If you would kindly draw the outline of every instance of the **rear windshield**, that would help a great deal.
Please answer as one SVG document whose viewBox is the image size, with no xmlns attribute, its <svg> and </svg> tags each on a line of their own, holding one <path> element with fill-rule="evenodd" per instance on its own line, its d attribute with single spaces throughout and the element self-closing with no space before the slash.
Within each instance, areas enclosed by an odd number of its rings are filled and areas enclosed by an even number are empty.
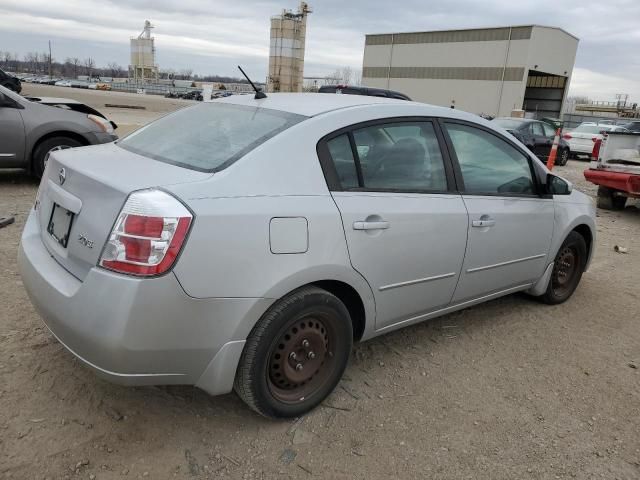
<svg viewBox="0 0 640 480">
<path fill-rule="evenodd" d="M 520 120 L 515 120 L 503 118 L 498 118 L 493 120 L 494 123 L 501 127 L 505 129 L 518 129 L 522 126 L 523 122 Z"/>
<path fill-rule="evenodd" d="M 209 102 L 180 110 L 157 121 L 118 142 L 119 146 L 138 154 L 164 162 L 195 170 L 212 172 L 223 169 L 272 137 L 305 119 L 306 117 L 285 112 L 261 108 L 213 102 Z"/>
</svg>

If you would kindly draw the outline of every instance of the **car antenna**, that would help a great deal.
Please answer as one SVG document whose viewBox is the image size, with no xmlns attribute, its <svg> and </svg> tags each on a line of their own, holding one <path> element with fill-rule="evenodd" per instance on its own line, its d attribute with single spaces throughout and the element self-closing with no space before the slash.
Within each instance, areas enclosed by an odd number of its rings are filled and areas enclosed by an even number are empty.
<svg viewBox="0 0 640 480">
<path fill-rule="evenodd" d="M 238 64 L 238 67 L 241 72 L 250 84 L 256 93 L 255 94 L 254 98 L 256 99 L 260 99 L 267 98 L 267 95 L 258 88 L 250 79 L 241 67 Z"/>
</svg>

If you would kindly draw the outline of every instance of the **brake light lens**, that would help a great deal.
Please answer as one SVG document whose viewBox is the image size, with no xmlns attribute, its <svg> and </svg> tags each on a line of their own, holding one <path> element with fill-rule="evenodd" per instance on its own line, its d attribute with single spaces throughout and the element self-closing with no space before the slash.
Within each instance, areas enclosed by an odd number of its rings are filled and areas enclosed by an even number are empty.
<svg viewBox="0 0 640 480">
<path fill-rule="evenodd" d="M 141 276 L 153 276 L 165 273 L 172 267 L 183 246 L 194 217 L 184 205 L 168 193 L 159 190 L 151 189 L 132 193 L 119 214 L 112 231 L 103 250 L 99 263 L 101 267 L 118 272 Z"/>
<path fill-rule="evenodd" d="M 594 145 L 591 156 L 592 160 L 598 160 L 601 147 L 602 143 L 602 139 L 597 139 L 594 141 Z"/>
<path fill-rule="evenodd" d="M 564 134 L 562 138 L 566 140 L 568 140 L 572 139 L 572 136 L 569 134 Z"/>
</svg>

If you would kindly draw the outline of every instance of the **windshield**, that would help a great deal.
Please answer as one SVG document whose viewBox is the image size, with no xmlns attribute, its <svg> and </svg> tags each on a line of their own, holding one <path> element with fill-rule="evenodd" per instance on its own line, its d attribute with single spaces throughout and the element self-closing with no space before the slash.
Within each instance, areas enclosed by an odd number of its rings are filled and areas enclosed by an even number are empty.
<svg viewBox="0 0 640 480">
<path fill-rule="evenodd" d="M 580 125 L 575 128 L 574 132 L 598 134 L 603 131 L 608 131 L 613 127 L 610 125 Z"/>
<path fill-rule="evenodd" d="M 523 122 L 520 120 L 511 119 L 507 118 L 498 118 L 493 120 L 493 122 L 497 124 L 499 126 L 505 129 L 518 129 L 522 126 Z"/>
<path fill-rule="evenodd" d="M 185 108 L 165 117 L 134 133 L 118 142 L 119 146 L 138 154 L 164 162 L 196 170 L 212 172 L 224 169 L 229 165 L 272 137 L 305 119 L 306 117 L 285 112 L 261 108 L 213 102 L 208 102 L 189 108 Z"/>
</svg>

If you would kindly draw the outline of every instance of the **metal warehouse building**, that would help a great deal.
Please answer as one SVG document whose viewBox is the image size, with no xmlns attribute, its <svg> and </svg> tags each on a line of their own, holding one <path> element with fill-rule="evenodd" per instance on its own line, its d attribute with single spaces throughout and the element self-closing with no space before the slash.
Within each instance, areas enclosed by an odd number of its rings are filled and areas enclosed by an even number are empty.
<svg viewBox="0 0 640 480">
<path fill-rule="evenodd" d="M 559 117 L 568 88 L 576 56 L 578 38 L 559 28 L 531 25 L 496 28 L 366 35 L 362 85 L 400 91 L 415 100 L 438 105 L 449 106 L 474 113 L 508 117 L 514 109 L 523 109 L 537 117 Z"/>
</svg>

